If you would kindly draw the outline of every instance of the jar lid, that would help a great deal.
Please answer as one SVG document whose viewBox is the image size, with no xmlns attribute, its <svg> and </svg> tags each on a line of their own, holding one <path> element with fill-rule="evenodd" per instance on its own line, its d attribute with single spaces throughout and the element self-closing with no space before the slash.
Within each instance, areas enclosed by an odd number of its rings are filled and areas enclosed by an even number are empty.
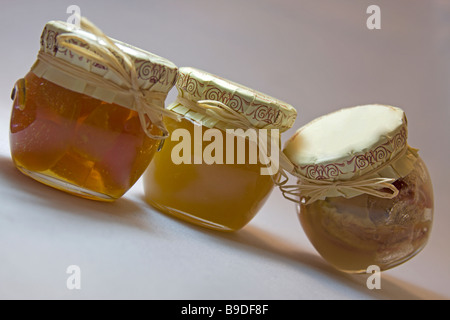
<svg viewBox="0 0 450 320">
<path fill-rule="evenodd" d="M 51 21 L 46 24 L 41 37 L 40 49 L 36 63 L 32 66 L 31 71 L 38 76 L 72 91 L 84 94 L 108 103 L 114 103 L 140 112 L 142 108 L 139 104 L 137 97 L 141 97 L 149 104 L 160 112 L 164 112 L 164 99 L 175 83 L 178 69 L 175 64 L 166 59 L 117 40 L 109 38 L 91 23 L 83 17 L 81 21 L 81 27 L 61 21 Z M 152 122 L 159 122 L 158 118 L 150 112 L 146 112 Z"/>
<path fill-rule="evenodd" d="M 167 108 L 185 117 L 200 123 L 205 126 L 211 128 L 215 127 L 221 129 L 242 128 L 247 122 L 249 126 L 259 129 L 278 129 L 283 132 L 292 127 L 295 121 L 297 113 L 296 109 L 292 106 L 282 101 L 236 83 L 195 68 L 181 66 L 176 84 L 179 94 L 177 100 Z M 237 117 L 220 117 L 218 114 L 205 112 L 210 104 L 215 104 L 221 106 Z"/>
<path fill-rule="evenodd" d="M 283 152 L 293 167 L 286 169 L 307 183 L 312 184 L 328 185 L 326 182 L 358 181 L 355 183 L 347 183 L 348 187 L 358 185 L 363 188 L 330 188 L 320 196 L 343 196 L 349 198 L 364 193 L 364 189 L 371 184 L 364 185 L 363 181 L 375 182 L 377 178 L 388 178 L 390 183 L 411 173 L 418 156 L 417 150 L 409 147 L 407 143 L 407 121 L 405 113 L 400 108 L 383 105 L 363 105 L 340 110 L 316 119 L 301 128 L 286 142 Z M 382 184 L 374 185 L 374 189 L 380 189 L 386 185 Z"/>
</svg>

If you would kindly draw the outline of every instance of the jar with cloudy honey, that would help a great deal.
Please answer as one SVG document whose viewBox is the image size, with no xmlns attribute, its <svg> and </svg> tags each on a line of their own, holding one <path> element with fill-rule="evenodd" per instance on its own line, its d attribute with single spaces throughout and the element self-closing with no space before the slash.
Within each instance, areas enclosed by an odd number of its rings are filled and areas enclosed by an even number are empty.
<svg viewBox="0 0 450 320">
<path fill-rule="evenodd" d="M 292 126 L 296 117 L 296 110 L 291 105 L 236 83 L 194 68 L 181 67 L 177 82 L 178 98 L 167 108 L 181 117 L 180 123 L 166 116 L 164 123 L 171 136 L 165 140 L 163 149 L 157 153 L 144 176 L 145 197 L 148 203 L 162 212 L 197 225 L 220 231 L 235 231 L 245 226 L 257 213 L 268 197 L 274 186 L 278 169 L 278 157 L 280 150 L 280 134 Z"/>
<path fill-rule="evenodd" d="M 104 201 L 112 201 L 122 196 L 138 179 L 147 167 L 167 133 L 162 122 L 162 115 L 167 113 L 164 109 L 165 97 L 176 81 L 177 67 L 168 60 L 122 42 L 110 39 L 84 17 L 80 27 L 63 22 L 55 21 L 47 23 L 42 34 L 38 59 L 24 78 L 17 81 L 12 94 L 13 106 L 10 127 L 10 142 L 12 158 L 17 168 L 26 175 L 49 186 L 86 198 Z"/>
<path fill-rule="evenodd" d="M 298 203 L 298 213 L 301 224 L 308 238 L 323 258 L 340 270 L 353 273 L 365 272 L 369 266 L 376 265 L 382 270 L 390 269 L 412 258 L 423 249 L 430 235 L 433 218 L 433 196 L 431 180 L 424 162 L 418 155 L 418 151 L 407 144 L 407 122 L 405 114 L 400 108 L 382 105 L 366 105 L 343 109 L 319 118 L 303 126 L 287 142 L 283 151 L 287 159 L 288 169 L 298 180 L 297 185 L 285 185 L 280 188 L 286 197 Z"/>
</svg>

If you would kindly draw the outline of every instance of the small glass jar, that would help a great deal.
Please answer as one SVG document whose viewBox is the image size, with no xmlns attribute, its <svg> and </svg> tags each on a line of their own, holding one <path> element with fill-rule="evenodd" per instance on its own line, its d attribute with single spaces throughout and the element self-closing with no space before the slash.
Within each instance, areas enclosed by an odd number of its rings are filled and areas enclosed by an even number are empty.
<svg viewBox="0 0 450 320">
<path fill-rule="evenodd" d="M 115 40 L 116 49 L 121 50 L 127 55 L 136 71 L 137 81 L 141 94 L 154 99 L 145 111 L 136 109 L 135 92 L 128 93 L 123 81 L 106 65 L 97 62 L 74 49 L 64 46 L 67 42 L 76 47 L 88 48 L 97 44 L 104 46 L 105 40 L 85 30 L 63 22 L 54 21 L 47 23 L 42 34 L 40 51 L 37 60 L 25 78 L 18 80 L 13 91 L 12 97 L 14 101 L 10 125 L 10 142 L 12 158 L 16 166 L 20 171 L 34 179 L 57 189 L 86 198 L 103 201 L 112 201 L 122 196 L 139 179 L 153 157 L 161 141 L 158 137 L 163 135 L 163 128 L 153 124 L 146 111 L 153 107 L 164 108 L 164 99 L 176 80 L 177 67 L 169 61 Z M 72 37 L 63 44 L 58 38 L 63 36 Z M 148 128 L 144 130 L 141 116 Z M 113 90 L 116 85 L 120 90 Z"/>
<path fill-rule="evenodd" d="M 430 176 L 424 163 L 415 150 L 407 145 L 407 135 L 406 118 L 402 110 L 389 106 L 370 105 L 344 109 L 320 118 L 302 127 L 286 144 L 284 152 L 295 166 L 294 176 L 299 177 L 297 192 L 300 200 L 297 206 L 300 222 L 310 241 L 323 258 L 340 270 L 351 273 L 365 273 L 369 266 L 376 265 L 383 271 L 394 267 L 410 259 L 423 249 L 430 235 L 433 217 L 433 194 Z M 320 186 L 312 192 L 315 184 Z"/>
<path fill-rule="evenodd" d="M 265 202 L 274 186 L 273 176 L 261 174 L 261 169 L 266 166 L 260 162 L 252 163 L 249 158 L 251 150 L 258 150 L 258 146 L 252 149 L 253 140 L 247 139 L 244 149 L 239 149 L 237 141 L 231 148 L 226 142 L 236 138 L 233 134 L 227 133 L 227 129 L 253 129 L 264 128 L 268 130 L 284 131 L 291 127 L 296 118 L 296 111 L 292 106 L 237 84 L 197 69 L 184 67 L 179 69 L 179 76 L 176 84 L 179 94 L 177 100 L 167 108 L 183 117 L 180 123 L 166 117 L 165 124 L 171 136 L 165 140 L 163 149 L 157 153 L 144 176 L 145 197 L 148 203 L 163 212 L 192 223 L 212 229 L 223 231 L 235 231 L 246 225 L 256 214 Z M 174 161 L 173 154 L 180 142 L 179 133 L 182 129 L 190 138 L 186 156 L 187 162 Z M 220 162 L 209 163 L 204 159 L 200 159 L 209 145 L 218 140 L 223 142 L 216 151 L 223 155 Z M 225 113 L 222 117 L 209 111 L 208 104 L 221 105 L 220 112 Z M 239 164 L 237 159 L 239 151 L 245 151 L 245 161 Z M 215 138 L 203 139 L 212 129 L 216 130 Z M 278 143 L 276 153 L 281 152 Z"/>
</svg>

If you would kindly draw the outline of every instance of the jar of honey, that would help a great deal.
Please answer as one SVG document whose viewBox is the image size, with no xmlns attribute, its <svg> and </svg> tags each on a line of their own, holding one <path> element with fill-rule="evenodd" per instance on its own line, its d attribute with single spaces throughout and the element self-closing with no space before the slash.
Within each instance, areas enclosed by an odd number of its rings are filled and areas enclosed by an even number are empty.
<svg viewBox="0 0 450 320">
<path fill-rule="evenodd" d="M 164 109 L 165 97 L 176 81 L 177 67 L 168 60 L 119 41 L 110 39 L 84 17 L 79 27 L 63 22 L 54 21 L 47 23 L 42 34 L 38 59 L 24 78 L 17 81 L 12 96 L 14 101 L 10 125 L 10 144 L 13 161 L 19 170 L 34 179 L 52 187 L 86 198 L 110 202 L 120 197 L 138 180 L 149 164 L 162 140 L 168 136 L 161 117 L 170 113 Z"/>
<path fill-rule="evenodd" d="M 278 166 L 274 166 L 272 172 L 264 172 L 269 162 L 264 160 L 256 161 L 254 155 L 263 151 L 261 136 L 266 133 L 269 138 L 265 146 L 271 141 L 271 154 L 277 156 L 280 152 L 280 133 L 290 128 L 295 121 L 296 111 L 293 107 L 281 101 L 233 82 L 194 68 L 181 67 L 176 85 L 179 97 L 167 108 L 183 117 L 180 123 L 166 117 L 164 122 L 170 134 L 170 138 L 165 140 L 164 148 L 156 154 L 144 176 L 145 197 L 149 204 L 163 212 L 189 222 L 212 229 L 223 231 L 234 231 L 243 227 L 253 218 L 264 203 L 273 188 Z M 238 139 L 244 139 L 244 144 L 239 145 Z M 257 135 L 259 139 L 251 139 Z M 179 145 L 184 143 L 184 149 Z M 273 159 L 271 166 L 277 159 Z"/>
<path fill-rule="evenodd" d="M 407 142 L 407 122 L 405 114 L 400 108 L 382 105 L 366 105 L 341 110 L 319 118 L 302 127 L 287 142 L 284 149 L 284 154 L 291 166 L 288 170 L 298 179 L 297 185 L 285 185 L 280 187 L 287 198 L 297 202 L 299 218 L 305 232 L 311 242 L 323 258 L 340 270 L 352 273 L 366 272 L 369 266 L 377 266 L 383 271 L 394 267 L 410 259 L 423 249 L 430 235 L 433 217 L 433 194 L 431 180 L 426 167 L 417 150 L 410 147 Z"/>
</svg>

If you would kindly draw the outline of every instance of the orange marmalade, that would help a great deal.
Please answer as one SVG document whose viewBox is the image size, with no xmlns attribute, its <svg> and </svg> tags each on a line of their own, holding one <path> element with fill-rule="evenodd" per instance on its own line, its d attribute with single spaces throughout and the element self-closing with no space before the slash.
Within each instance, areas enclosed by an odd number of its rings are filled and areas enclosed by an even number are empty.
<svg viewBox="0 0 450 320">
<path fill-rule="evenodd" d="M 156 137 L 163 135 L 159 126 L 154 126 L 148 116 L 144 115 L 148 128 L 146 133 L 143 127 L 139 112 L 132 107 L 133 97 L 122 96 L 104 87 L 97 87 L 83 78 L 83 73 L 78 72 L 72 75 L 70 68 L 76 68 L 81 65 L 85 74 L 104 72 L 108 73 L 108 68 L 92 61 L 58 43 L 58 37 L 76 32 L 80 38 L 87 37 L 92 41 L 101 41 L 84 30 L 79 30 L 62 22 L 48 22 L 42 35 L 40 55 L 37 62 L 26 76 L 15 84 L 12 97 L 14 101 L 10 125 L 10 144 L 13 161 L 19 170 L 34 179 L 57 189 L 89 199 L 105 201 L 111 201 L 120 197 L 132 187 L 146 169 L 162 141 Z M 156 90 L 165 95 L 174 84 L 177 68 L 164 59 L 125 44 L 119 43 L 136 67 L 140 87 L 146 92 Z M 112 81 L 102 76 L 96 78 L 100 86 L 102 81 Z M 158 102 L 163 106 L 164 100 Z M 62 60 L 65 65 L 60 66 Z M 57 60 L 58 64 L 51 62 Z"/>
</svg>

